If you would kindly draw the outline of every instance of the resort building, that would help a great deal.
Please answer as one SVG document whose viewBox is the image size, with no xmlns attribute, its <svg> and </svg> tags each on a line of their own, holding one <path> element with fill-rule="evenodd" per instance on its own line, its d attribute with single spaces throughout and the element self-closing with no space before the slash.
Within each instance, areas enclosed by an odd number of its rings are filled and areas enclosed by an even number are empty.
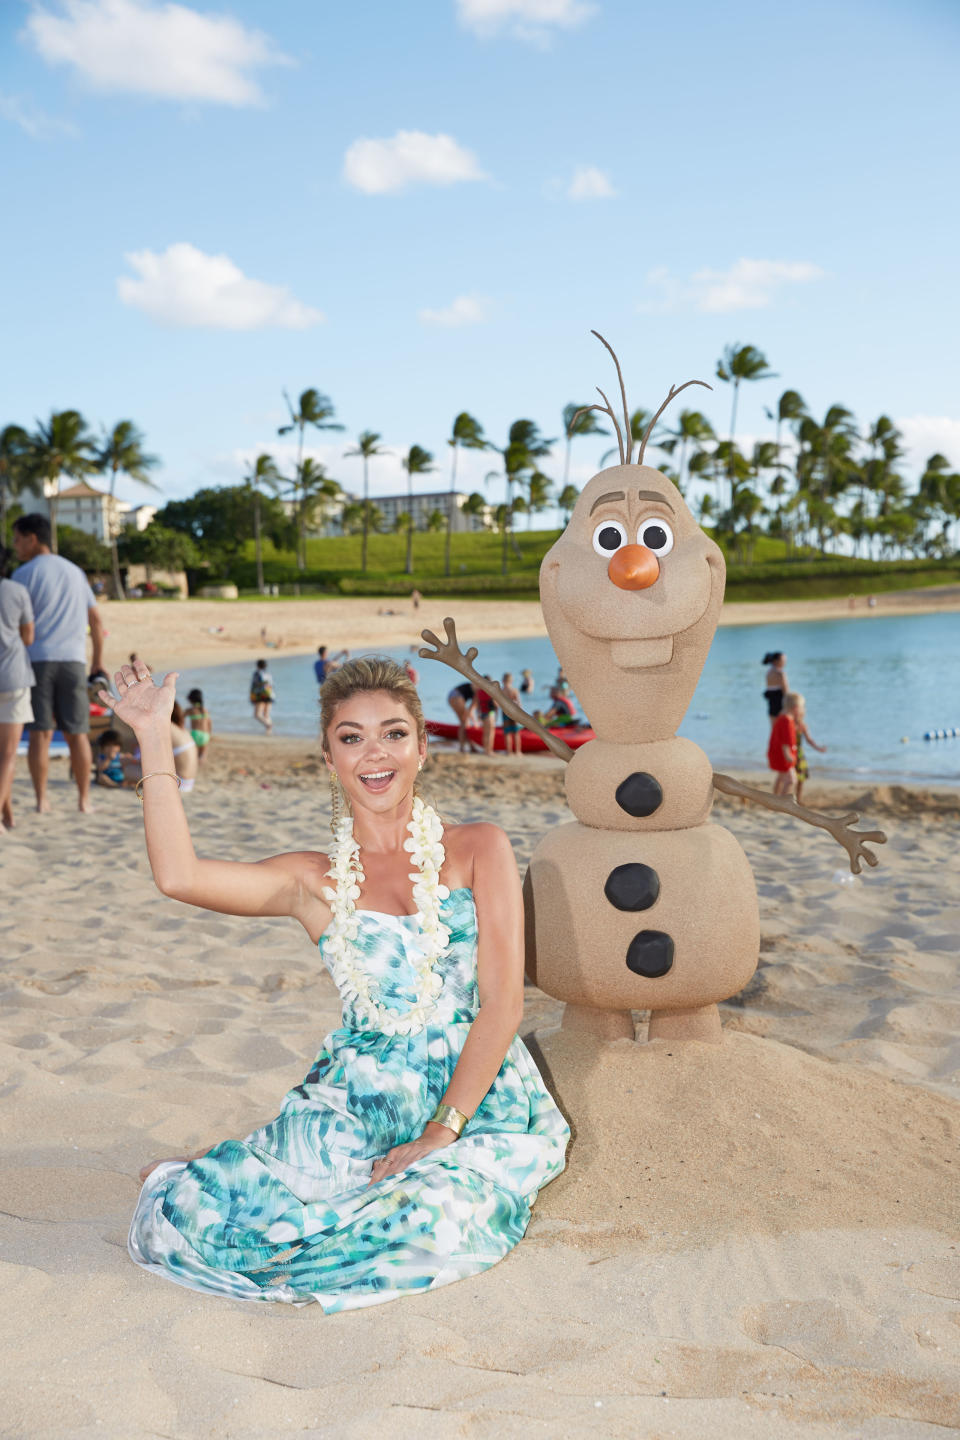
<svg viewBox="0 0 960 1440">
<path fill-rule="evenodd" d="M 437 510 L 443 515 L 445 524 L 453 506 L 452 530 L 456 532 L 483 531 L 492 523 L 493 511 L 492 506 L 485 506 L 481 514 L 464 513 L 463 507 L 469 497 L 466 493 L 444 491 L 415 494 L 411 498 L 406 495 L 370 496 L 370 503 L 378 508 L 383 515 L 385 529 L 392 529 L 398 516 L 409 512 L 412 504 L 413 523 L 416 529 L 425 529 L 428 517 Z"/>
<path fill-rule="evenodd" d="M 145 529 L 156 513 L 157 507 L 149 505 L 134 506 L 82 481 L 59 491 L 57 498 L 57 523 L 90 533 L 103 543 L 109 543 L 112 536 L 128 525 L 140 530 Z M 22 495 L 18 500 L 26 509 L 49 515 L 49 492 L 44 498 Z"/>
</svg>

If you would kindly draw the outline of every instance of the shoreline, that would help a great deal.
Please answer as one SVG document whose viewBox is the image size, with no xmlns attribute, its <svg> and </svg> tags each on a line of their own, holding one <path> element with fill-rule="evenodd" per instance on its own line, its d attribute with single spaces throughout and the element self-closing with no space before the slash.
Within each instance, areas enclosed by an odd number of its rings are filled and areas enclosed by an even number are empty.
<svg viewBox="0 0 960 1440">
<path fill-rule="evenodd" d="M 429 628 L 442 637 L 444 616 L 453 614 L 463 644 L 546 636 L 547 632 L 538 600 L 479 601 L 471 597 L 425 597 L 417 611 L 408 602 L 364 597 L 319 597 L 315 599 L 270 599 L 101 602 L 105 632 L 105 663 L 112 672 L 133 650 L 142 655 L 155 670 L 194 669 L 234 662 L 251 663 L 264 656 L 315 654 L 318 644 L 326 644 L 331 655 L 342 649 L 395 648 L 421 644 L 420 631 Z M 960 585 L 878 593 L 875 608 L 868 609 L 862 596 L 852 611 L 846 599 L 726 602 L 718 622 L 720 626 L 760 625 L 960 612 Z"/>
</svg>

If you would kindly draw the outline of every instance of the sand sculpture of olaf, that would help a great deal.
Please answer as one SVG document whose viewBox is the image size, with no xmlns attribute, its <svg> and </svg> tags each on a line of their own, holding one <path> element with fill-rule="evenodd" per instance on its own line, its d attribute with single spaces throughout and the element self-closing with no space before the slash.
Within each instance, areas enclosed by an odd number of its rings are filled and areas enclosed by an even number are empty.
<svg viewBox="0 0 960 1440">
<path fill-rule="evenodd" d="M 505 712 L 542 736 L 550 749 L 568 761 L 566 795 L 575 820 L 547 832 L 532 854 L 525 882 L 527 975 L 538 987 L 566 1004 L 563 1023 L 611 1040 L 635 1035 L 631 1010 L 650 1009 L 649 1038 L 721 1040 L 718 1003 L 745 986 L 759 963 L 758 902 L 749 862 L 732 834 L 709 819 L 715 788 L 790 814 L 829 831 L 848 852 L 853 873 L 878 860 L 863 842 L 884 842 L 883 832 L 854 832 L 857 813 L 832 818 L 715 773 L 704 751 L 675 733 L 689 705 L 716 629 L 725 586 L 724 555 L 695 521 L 672 479 L 643 463 L 646 444 L 665 407 L 687 386 L 673 387 L 641 439 L 636 464 L 623 379 L 612 348 L 598 335 L 616 362 L 623 405 L 624 429 L 601 390 L 602 406 L 617 430 L 621 463 L 596 474 L 583 488 L 567 528 L 543 559 L 540 572 L 541 601 L 550 641 L 597 736 L 575 752 L 505 696 L 497 684 L 475 670 L 476 647 L 461 652 L 453 620 L 445 620 L 445 641 L 425 629 L 422 657 L 442 660 L 492 696 Z"/>
</svg>

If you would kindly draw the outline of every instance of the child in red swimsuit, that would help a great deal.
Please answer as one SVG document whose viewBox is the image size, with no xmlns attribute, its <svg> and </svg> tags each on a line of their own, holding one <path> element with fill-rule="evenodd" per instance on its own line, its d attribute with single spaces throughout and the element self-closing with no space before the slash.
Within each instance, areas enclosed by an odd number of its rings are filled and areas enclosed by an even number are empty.
<svg viewBox="0 0 960 1440">
<path fill-rule="evenodd" d="M 790 795 L 796 782 L 797 734 L 795 719 L 797 696 L 788 692 L 784 697 L 782 711 L 773 721 L 768 748 L 768 766 L 776 775 L 772 793 L 778 795 Z"/>
</svg>

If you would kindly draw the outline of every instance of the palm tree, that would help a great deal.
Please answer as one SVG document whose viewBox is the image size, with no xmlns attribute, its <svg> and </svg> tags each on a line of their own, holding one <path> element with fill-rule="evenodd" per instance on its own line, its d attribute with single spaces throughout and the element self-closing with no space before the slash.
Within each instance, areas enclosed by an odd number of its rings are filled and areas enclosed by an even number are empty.
<svg viewBox="0 0 960 1440">
<path fill-rule="evenodd" d="M 436 468 L 433 464 L 433 455 L 418 445 L 413 444 L 402 462 L 408 476 L 408 494 L 409 508 L 407 520 L 407 540 L 405 570 L 406 575 L 413 575 L 413 476 L 434 472 Z"/>
<path fill-rule="evenodd" d="M 285 435 L 297 430 L 298 436 L 298 448 L 294 504 L 296 509 L 300 506 L 302 485 L 304 434 L 308 425 L 319 430 L 343 430 L 344 426 L 334 421 L 335 410 L 330 398 L 313 388 L 309 388 L 300 394 L 296 410 L 287 392 L 282 391 L 290 414 L 290 423 L 277 429 L 280 435 Z M 305 569 L 305 548 L 302 553 L 298 550 L 297 558 L 298 568 Z"/>
<path fill-rule="evenodd" d="M 311 457 L 306 457 L 302 462 L 300 474 L 300 502 L 298 512 L 298 527 L 303 563 L 300 568 L 306 568 L 306 530 L 319 516 L 321 521 L 325 521 L 331 510 L 342 504 L 343 492 L 339 483 L 327 474 L 325 467 Z"/>
<path fill-rule="evenodd" d="M 800 422 L 807 414 L 805 403 L 801 395 L 796 390 L 786 390 L 780 395 L 775 412 L 765 407 L 766 418 L 775 420 L 776 428 L 775 442 L 777 449 L 777 458 L 778 476 L 782 473 L 780 466 L 780 445 L 781 427 L 783 422 Z"/>
<path fill-rule="evenodd" d="M 584 406 L 571 403 L 563 408 L 563 426 L 566 439 L 563 481 L 564 485 L 568 484 L 572 441 L 576 436 L 597 435 L 608 435 L 608 431 L 601 427 L 597 420 L 596 412 Z"/>
<path fill-rule="evenodd" d="M 562 489 L 557 502 L 558 506 L 563 514 L 564 520 L 564 529 L 569 523 L 570 517 L 579 497 L 576 487 L 568 483 Z"/>
<path fill-rule="evenodd" d="M 512 424 L 508 433 L 508 442 L 502 454 L 506 481 L 506 499 L 504 513 L 502 559 L 502 574 L 508 574 L 508 546 L 513 513 L 522 507 L 513 504 L 513 486 L 523 482 L 524 478 L 537 470 L 536 460 L 549 454 L 554 440 L 543 437 L 537 425 L 532 420 L 520 419 Z"/>
<path fill-rule="evenodd" d="M 942 546 L 945 553 L 948 547 L 949 527 L 955 517 L 954 506 L 954 493 L 958 476 L 951 471 L 950 463 L 942 453 L 936 453 L 928 458 L 923 473 L 920 478 L 918 496 L 930 517 L 940 522 Z"/>
<path fill-rule="evenodd" d="M 756 381 L 767 378 L 774 378 L 775 373 L 770 370 L 765 355 L 754 346 L 734 344 L 726 347 L 716 369 L 718 379 L 732 384 L 733 389 L 730 434 L 730 470 L 729 475 L 732 493 L 733 481 L 733 447 L 735 443 L 736 416 L 739 388 L 742 381 Z"/>
<path fill-rule="evenodd" d="M 251 493 L 253 501 L 253 520 L 256 568 L 256 581 L 258 593 L 263 594 L 265 590 L 262 555 L 261 520 L 260 500 L 262 489 L 266 488 L 276 493 L 283 483 L 283 478 L 273 457 L 267 453 L 260 453 L 252 463 L 248 471 L 244 476 L 244 483 Z"/>
<path fill-rule="evenodd" d="M 464 503 L 461 513 L 480 519 L 486 525 L 487 500 L 480 492 L 472 492 Z"/>
<path fill-rule="evenodd" d="M 425 527 L 428 532 L 435 533 L 445 528 L 447 521 L 447 517 L 442 510 L 435 509 L 430 511 L 426 518 Z"/>
<path fill-rule="evenodd" d="M 455 501 L 457 460 L 459 447 L 476 450 L 484 450 L 490 448 L 490 443 L 485 437 L 482 425 L 467 412 L 461 412 L 454 420 L 451 436 L 447 442 L 451 449 L 451 467 L 450 500 L 447 516 L 447 528 L 445 546 L 445 576 L 451 576 L 451 541 Z"/>
<path fill-rule="evenodd" d="M 57 502 L 61 475 L 66 474 L 75 480 L 84 477 L 97 469 L 95 442 L 82 415 L 76 409 L 52 413 L 48 422 L 37 422 L 37 429 L 29 435 L 24 460 L 25 471 L 32 483 L 39 483 L 40 492 L 47 495 L 51 527 L 51 548 L 55 554 L 58 549 L 57 522 Z"/>
<path fill-rule="evenodd" d="M 363 461 L 363 519 L 361 564 L 362 572 L 367 573 L 367 552 L 370 508 L 369 503 L 368 466 L 369 459 L 389 452 L 378 444 L 381 438 L 380 433 L 364 430 L 357 436 L 357 447 L 344 453 L 346 457 L 361 456 Z"/>
<path fill-rule="evenodd" d="M 532 521 L 533 515 L 542 512 L 550 507 L 553 485 L 550 479 L 539 470 L 534 470 L 531 474 L 528 481 L 528 529 Z"/>
<path fill-rule="evenodd" d="M 15 424 L 9 424 L 0 433 L 0 545 L 7 546 L 7 515 L 11 497 L 27 490 L 34 495 L 42 494 L 42 483 L 28 473 L 24 464 L 29 446 L 29 436 L 24 428 Z"/>
<path fill-rule="evenodd" d="M 682 493 L 687 475 L 687 449 L 692 446 L 695 454 L 702 450 L 704 443 L 716 441 L 716 436 L 710 421 L 698 410 L 683 409 L 677 418 L 677 429 L 670 433 L 670 439 L 659 441 L 659 448 L 672 455 L 678 447 L 680 452 L 676 484 Z"/>
<path fill-rule="evenodd" d="M 132 421 L 124 420 L 117 423 L 109 433 L 105 433 L 96 457 L 97 466 L 101 473 L 109 473 L 110 479 L 109 491 L 111 502 L 109 512 L 110 542 L 114 595 L 120 599 L 126 599 L 120 570 L 117 543 L 118 526 L 116 522 L 114 505 L 117 476 L 120 472 L 137 483 L 154 490 L 160 489 L 150 478 L 148 472 L 159 463 L 158 457 L 144 452 L 142 433 Z"/>
</svg>

